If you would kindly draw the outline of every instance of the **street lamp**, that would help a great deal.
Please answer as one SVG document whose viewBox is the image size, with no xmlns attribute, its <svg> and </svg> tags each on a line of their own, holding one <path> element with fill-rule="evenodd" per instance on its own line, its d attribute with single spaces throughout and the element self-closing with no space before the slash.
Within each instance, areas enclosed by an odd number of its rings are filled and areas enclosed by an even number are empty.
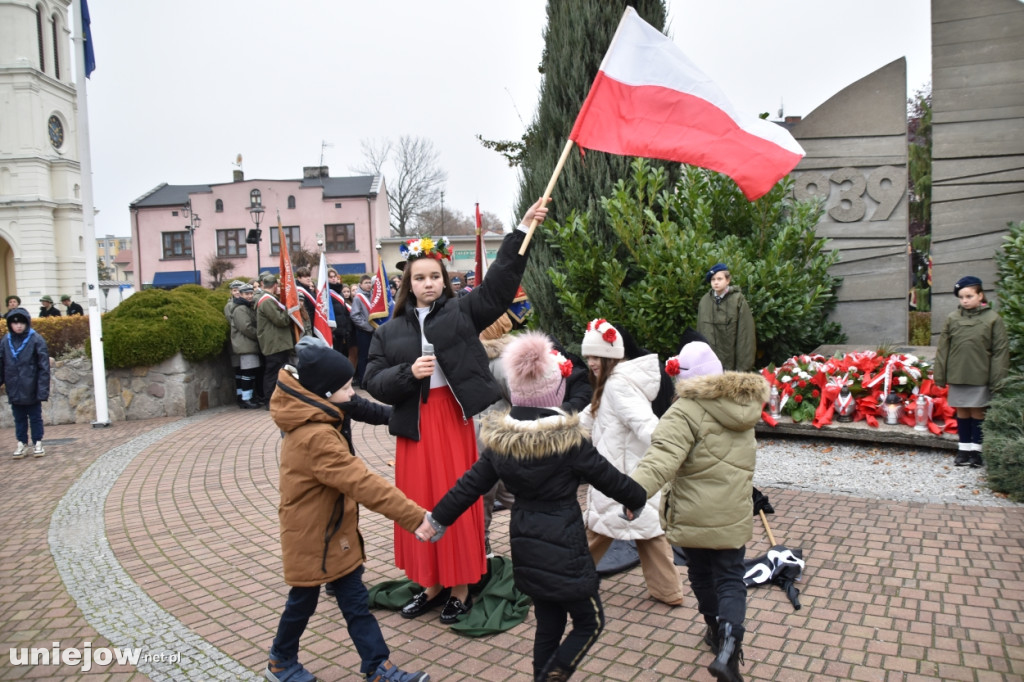
<svg viewBox="0 0 1024 682">
<path fill-rule="evenodd" d="M 255 225 L 255 229 L 250 230 L 245 241 L 249 244 L 255 244 L 257 252 L 257 276 L 261 273 L 261 268 L 260 256 L 261 232 L 259 226 L 263 216 L 264 210 L 261 204 L 261 197 L 257 189 L 250 196 L 250 215 L 251 219 Z"/>
<path fill-rule="evenodd" d="M 194 284 L 199 285 L 196 261 L 196 249 L 194 235 L 195 230 L 199 229 L 201 222 L 200 216 L 192 212 L 191 201 L 192 200 L 188 199 L 182 209 L 184 216 L 190 220 L 186 227 L 190 235 L 190 247 L 193 263 Z"/>
</svg>

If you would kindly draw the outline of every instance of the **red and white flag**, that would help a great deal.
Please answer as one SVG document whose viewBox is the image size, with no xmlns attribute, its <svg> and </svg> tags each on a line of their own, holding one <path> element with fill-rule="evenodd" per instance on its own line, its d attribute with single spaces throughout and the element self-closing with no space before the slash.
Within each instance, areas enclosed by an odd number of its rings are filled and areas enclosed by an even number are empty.
<svg viewBox="0 0 1024 682">
<path fill-rule="evenodd" d="M 758 116 L 739 113 L 725 95 L 671 40 L 639 17 L 633 8 L 627 7 L 569 137 L 583 149 L 681 162 L 724 173 L 733 179 L 751 202 L 765 194 L 797 165 L 805 152 L 787 130 Z"/>
<path fill-rule="evenodd" d="M 298 298 L 298 292 L 288 251 L 288 241 L 282 227 L 280 217 L 278 214 L 279 256 L 279 297 L 290 318 L 295 324 L 298 329 L 294 331 L 297 341 L 304 331 L 301 309 L 301 305 Z"/>
<path fill-rule="evenodd" d="M 325 252 L 321 251 L 317 277 L 317 282 L 315 302 L 316 307 L 313 323 L 314 334 L 322 340 L 329 346 L 333 346 L 333 334 L 332 329 L 336 327 L 328 282 L 327 265 Z"/>
</svg>

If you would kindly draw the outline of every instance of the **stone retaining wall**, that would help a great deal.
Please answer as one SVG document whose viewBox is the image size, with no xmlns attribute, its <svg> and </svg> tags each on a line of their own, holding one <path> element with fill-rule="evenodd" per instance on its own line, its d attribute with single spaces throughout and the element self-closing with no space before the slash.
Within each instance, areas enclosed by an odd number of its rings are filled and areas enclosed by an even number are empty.
<svg viewBox="0 0 1024 682">
<path fill-rule="evenodd" d="M 234 376 L 227 355 L 198 363 L 188 362 L 179 353 L 172 358 L 152 367 L 107 370 L 108 413 L 110 422 L 173 416 L 184 417 L 215 406 L 233 403 L 235 399 Z M 43 404 L 44 423 L 49 424 L 90 423 L 96 419 L 91 358 L 85 357 L 59 361 L 51 360 L 51 398 Z M 0 428 L 13 428 L 13 419 L 5 392 L 0 397 Z"/>
</svg>

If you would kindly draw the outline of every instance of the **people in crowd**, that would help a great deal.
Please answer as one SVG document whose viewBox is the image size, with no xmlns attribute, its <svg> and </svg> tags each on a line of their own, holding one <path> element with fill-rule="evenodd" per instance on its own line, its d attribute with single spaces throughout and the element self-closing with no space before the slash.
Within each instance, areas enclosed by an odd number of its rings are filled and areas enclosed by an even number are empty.
<svg viewBox="0 0 1024 682">
<path fill-rule="evenodd" d="M 293 329 L 294 324 L 285 307 L 278 298 L 279 284 L 276 274 L 265 274 L 262 279 L 264 293 L 257 303 L 257 336 L 261 353 L 264 358 L 264 389 L 267 408 L 275 390 L 279 371 L 288 362 L 295 346 L 297 327 Z"/>
<path fill-rule="evenodd" d="M 705 274 L 705 282 L 710 284 L 710 290 L 701 298 L 698 308 L 698 332 L 706 338 L 727 371 L 750 371 L 754 368 L 756 347 L 754 321 L 749 305 L 738 287 L 731 285 L 731 276 L 727 264 L 717 263 Z"/>
<path fill-rule="evenodd" d="M 581 412 L 582 424 L 591 430 L 593 443 L 599 452 L 621 472 L 628 475 L 633 471 L 650 444 L 651 435 L 658 422 L 651 405 L 658 393 L 661 381 L 660 361 L 654 353 L 626 361 L 622 334 L 603 318 L 589 321 L 580 349 L 590 369 L 593 392 L 591 403 Z M 648 512 L 635 524 L 621 517 L 619 504 L 598 490 L 589 489 L 585 517 L 589 547 L 595 564 L 600 562 L 613 540 L 634 540 L 649 594 L 652 598 L 672 606 L 683 604 L 682 582 L 674 563 L 673 551 L 657 518 L 660 495 L 655 495 L 647 502 Z"/>
<path fill-rule="evenodd" d="M 240 297 L 235 302 L 231 311 L 231 325 L 230 340 L 233 354 L 239 358 L 238 374 L 240 391 L 237 405 L 242 409 L 258 409 L 261 405 L 255 395 L 256 379 L 260 364 L 260 354 L 257 324 L 257 315 L 254 305 L 254 287 L 249 284 L 243 284 L 239 289 Z"/>
<path fill-rule="evenodd" d="M 76 302 L 74 302 L 69 294 L 63 294 L 61 297 L 61 303 L 65 306 L 66 314 L 69 316 L 76 316 L 74 315 L 84 316 L 84 310 L 82 306 Z"/>
<path fill-rule="evenodd" d="M 240 367 L 240 360 L 233 341 L 235 334 L 235 325 L 233 317 L 233 310 L 236 304 L 242 300 L 240 291 L 244 283 L 240 280 L 233 280 L 229 285 L 230 296 L 222 310 L 229 327 L 229 357 L 234 377 L 236 401 L 239 406 L 244 409 L 242 393 L 242 383 L 243 379 Z"/>
<path fill-rule="evenodd" d="M 506 237 L 483 283 L 467 297 L 457 299 L 442 261 L 452 259 L 448 239 L 421 238 L 401 246 L 407 260 L 392 319 L 374 333 L 364 385 L 373 397 L 394 407 L 388 430 L 396 437 L 395 484 L 423 507 L 432 507 L 478 459 L 473 417 L 500 397 L 500 389 L 488 370 L 487 357 L 477 335 L 504 313 L 516 293 L 528 258 L 518 253 L 533 217 L 542 222 L 548 213 L 540 199 L 527 212 L 522 226 Z M 486 570 L 482 506 L 478 501 L 451 526 L 445 543 L 421 545 L 397 531 L 395 538 L 395 561 L 409 579 L 425 588 L 401 609 L 403 616 L 411 619 L 443 604 L 441 623 L 452 624 L 471 609 L 469 585 L 477 582 Z"/>
<path fill-rule="evenodd" d="M 603 458 L 588 439 L 577 414 L 561 410 L 572 365 L 542 332 L 526 332 L 509 343 L 501 359 L 510 392 L 511 410 L 490 414 L 481 421 L 481 439 L 485 446 L 478 461 L 436 505 L 420 531 L 437 530 L 431 540 L 448 541 L 439 535 L 500 479 L 515 496 L 510 527 L 514 581 L 517 588 L 533 599 L 536 623 L 533 657 L 534 680 L 568 681 L 604 627 L 604 617 L 599 591 L 599 578 L 588 548 L 577 496 L 580 483 L 587 483 L 631 510 L 642 511 L 647 497 L 642 489 Z M 572 629 L 563 641 L 568 615 L 572 617 Z"/>
<path fill-rule="evenodd" d="M 313 321 L 315 317 L 316 307 L 315 287 L 312 280 L 310 267 L 306 266 L 300 266 L 294 270 L 294 276 L 299 300 L 302 306 L 302 317 L 304 328 L 304 335 L 313 335 Z"/>
<path fill-rule="evenodd" d="M 464 278 L 463 291 L 467 292 L 471 291 L 475 286 L 475 271 L 470 270 L 465 273 Z"/>
<path fill-rule="evenodd" d="M 358 289 L 352 292 L 353 299 L 351 317 L 355 330 L 356 345 L 358 350 L 356 369 L 355 384 L 362 387 L 371 342 L 374 334 L 375 328 L 370 319 L 371 305 L 372 276 L 364 273 L 360 278 Z"/>
<path fill-rule="evenodd" d="M 460 296 L 462 293 L 462 282 L 461 278 L 457 275 L 453 275 L 451 278 L 451 285 L 452 289 L 457 296 Z"/>
<path fill-rule="evenodd" d="M 337 271 L 332 268 L 328 270 L 328 288 L 330 292 L 332 307 L 336 325 L 332 334 L 334 348 L 348 357 L 350 347 L 354 345 L 354 328 L 351 320 L 349 308 L 343 293 L 345 288 Z"/>
<path fill-rule="evenodd" d="M 689 581 L 707 628 L 704 639 L 716 657 L 707 669 L 718 681 L 741 682 L 742 645 L 746 610 L 745 546 L 752 536 L 752 503 L 756 448 L 754 429 L 770 391 L 768 382 L 757 373 L 723 372 L 720 360 L 708 344 L 697 341 L 685 345 L 678 355 L 677 398 L 652 432 L 650 447 L 630 475 L 652 498 L 664 494 L 659 517 L 671 544 L 680 547 L 685 557 Z"/>
<path fill-rule="evenodd" d="M 21 300 L 19 296 L 11 294 L 7 297 L 5 302 L 6 308 L 5 314 L 12 311 L 17 308 L 21 307 Z"/>
<path fill-rule="evenodd" d="M 934 382 L 940 387 L 949 386 L 947 404 L 955 408 L 959 442 L 954 465 L 978 468 L 982 466 L 983 421 L 993 393 L 1006 378 L 1009 370 L 1009 340 L 1003 320 L 988 304 L 981 280 L 974 276 L 965 276 L 957 281 L 953 291 L 959 302 L 958 308 L 947 316 L 938 343 L 933 371 Z"/>
<path fill-rule="evenodd" d="M 59 309 L 54 306 L 52 297 L 48 295 L 44 295 L 39 299 L 41 306 L 38 317 L 56 317 L 63 316 Z"/>
<path fill-rule="evenodd" d="M 344 356 L 314 337 L 305 337 L 297 346 L 297 367 L 287 366 L 277 376 L 282 388 L 273 395 L 270 415 L 284 435 L 280 448 L 279 515 L 284 581 L 291 587 L 269 655 L 265 676 L 273 682 L 315 682 L 316 678 L 298 661 L 299 642 L 318 604 L 321 585 L 330 584 L 360 661 L 360 674 L 369 682 L 430 682 L 428 673 L 404 671 L 395 665 L 376 618 L 369 610 L 368 593 L 362 579 L 364 556 L 358 524 L 360 504 L 387 517 L 412 534 L 425 518 L 425 510 L 380 476 L 370 471 L 362 460 L 354 456 L 341 430 L 345 417 L 341 405 L 351 400 L 354 369 Z"/>
<path fill-rule="evenodd" d="M 8 331 L 0 340 L 0 390 L 6 390 L 14 421 L 17 444 L 13 453 L 13 459 L 22 459 L 27 455 L 30 442 L 34 444 L 32 454 L 36 457 L 45 456 L 42 402 L 48 401 L 50 389 L 50 362 L 46 340 L 31 328 L 31 319 L 28 311 L 17 307 L 5 315 Z"/>
</svg>

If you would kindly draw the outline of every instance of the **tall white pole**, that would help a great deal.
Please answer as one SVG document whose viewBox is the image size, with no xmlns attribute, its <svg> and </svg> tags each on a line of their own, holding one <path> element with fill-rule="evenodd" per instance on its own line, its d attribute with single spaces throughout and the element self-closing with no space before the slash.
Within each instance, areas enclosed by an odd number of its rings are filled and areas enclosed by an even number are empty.
<svg viewBox="0 0 1024 682">
<path fill-rule="evenodd" d="M 92 183 L 91 154 L 88 119 L 87 90 L 84 51 L 84 33 L 81 0 L 73 0 L 76 28 L 74 40 L 75 51 L 77 106 L 77 137 L 80 163 L 82 212 L 86 253 L 88 304 L 87 312 L 90 325 L 90 333 L 96 417 L 93 427 L 103 427 L 110 425 L 103 344 L 101 315 L 98 299 L 99 289 L 98 267 L 95 249 L 96 245 Z"/>
</svg>

